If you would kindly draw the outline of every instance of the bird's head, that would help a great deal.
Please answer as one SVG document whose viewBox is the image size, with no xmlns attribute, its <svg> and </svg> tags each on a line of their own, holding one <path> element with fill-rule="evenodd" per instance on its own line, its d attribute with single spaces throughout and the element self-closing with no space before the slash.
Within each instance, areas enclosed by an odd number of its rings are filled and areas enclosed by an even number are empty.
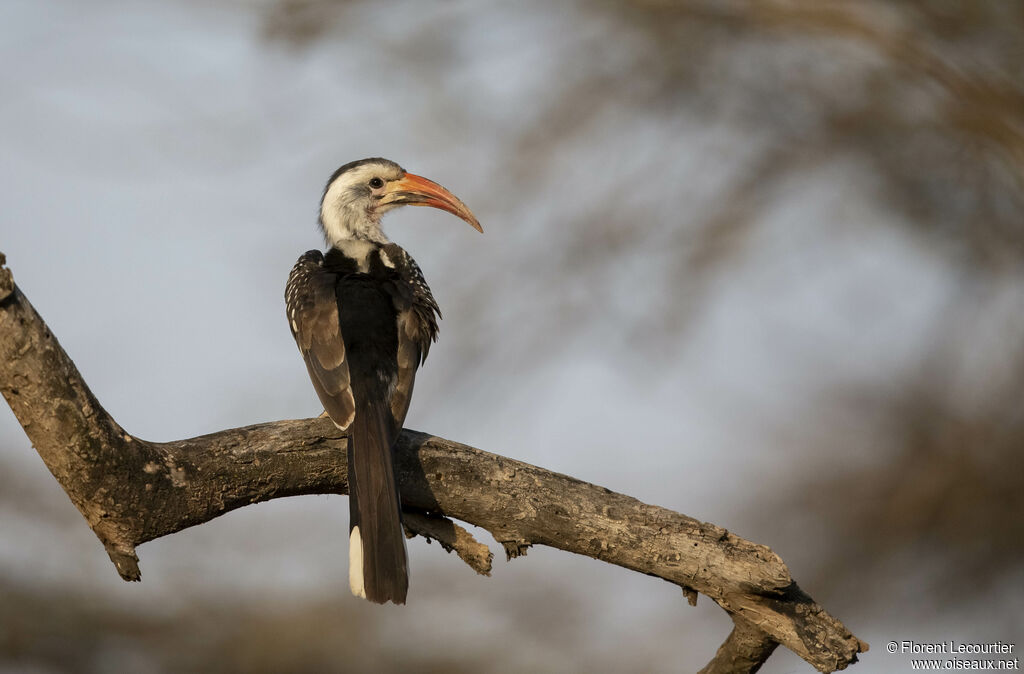
<svg viewBox="0 0 1024 674">
<path fill-rule="evenodd" d="M 341 167 L 332 175 L 325 188 L 321 203 L 320 222 L 328 245 L 335 246 L 346 240 L 366 240 L 384 243 L 388 241 L 381 228 L 381 216 L 388 211 L 403 205 L 429 206 L 442 209 L 459 217 L 482 233 L 481 225 L 465 204 L 442 186 L 427 179 L 407 172 L 395 162 L 380 158 L 371 158 L 352 162 Z"/>
</svg>

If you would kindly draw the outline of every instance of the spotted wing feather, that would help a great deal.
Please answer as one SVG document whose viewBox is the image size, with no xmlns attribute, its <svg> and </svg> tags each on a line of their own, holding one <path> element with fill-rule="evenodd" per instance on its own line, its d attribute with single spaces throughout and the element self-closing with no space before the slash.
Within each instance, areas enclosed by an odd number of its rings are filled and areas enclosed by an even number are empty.
<svg viewBox="0 0 1024 674">
<path fill-rule="evenodd" d="M 390 402 L 396 432 L 403 424 L 409 407 L 417 369 L 425 359 L 431 343 L 437 340 L 439 309 L 417 263 L 404 249 L 393 243 L 387 245 L 384 250 L 388 258 L 392 262 L 400 282 L 390 285 L 396 312 L 398 345 L 396 356 L 397 376 Z"/>
<path fill-rule="evenodd" d="M 355 406 L 344 342 L 341 334 L 336 290 L 337 275 L 323 268 L 324 258 L 320 251 L 312 250 L 301 256 L 290 273 L 285 294 L 287 314 L 290 328 L 306 364 L 312 383 L 327 413 L 339 428 L 346 430 L 355 418 Z"/>
</svg>

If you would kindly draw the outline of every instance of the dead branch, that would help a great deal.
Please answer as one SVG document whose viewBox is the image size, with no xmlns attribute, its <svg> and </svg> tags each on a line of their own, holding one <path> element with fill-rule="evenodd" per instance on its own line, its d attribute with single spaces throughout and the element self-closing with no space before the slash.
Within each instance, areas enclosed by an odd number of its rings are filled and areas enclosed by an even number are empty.
<svg viewBox="0 0 1024 674">
<path fill-rule="evenodd" d="M 734 628 L 727 639 L 718 650 L 711 662 L 697 673 L 700 674 L 729 674 L 733 672 L 756 672 L 779 644 L 763 631 L 737 614 L 731 614 L 734 622 Z"/>
<path fill-rule="evenodd" d="M 736 627 L 704 672 L 755 672 L 780 642 L 823 673 L 844 668 L 869 648 L 797 587 L 781 559 L 767 547 L 744 540 L 723 529 L 574 478 L 423 433 L 404 430 L 396 449 L 396 469 L 409 529 L 455 550 L 479 573 L 490 571 L 490 552 L 448 517 L 487 529 L 512 559 L 538 543 L 605 561 L 677 584 L 692 601 L 698 592 L 712 599 L 733 616 Z M 100 405 L 67 355 L 12 279 L 0 253 L 0 389 L 38 453 L 99 538 L 124 580 L 140 580 L 136 546 L 249 504 L 297 494 L 347 493 L 346 437 L 326 418 L 271 422 L 168 443 L 151 443 L 128 434 Z"/>
</svg>

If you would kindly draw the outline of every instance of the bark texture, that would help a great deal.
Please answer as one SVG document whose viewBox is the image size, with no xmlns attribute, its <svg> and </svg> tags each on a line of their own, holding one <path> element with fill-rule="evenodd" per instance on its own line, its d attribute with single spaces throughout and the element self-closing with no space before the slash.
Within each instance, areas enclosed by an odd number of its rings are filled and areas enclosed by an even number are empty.
<svg viewBox="0 0 1024 674">
<path fill-rule="evenodd" d="M 679 585 L 692 604 L 699 591 L 731 614 L 736 627 L 704 672 L 754 672 L 781 642 L 821 672 L 843 669 L 868 647 L 798 588 L 781 559 L 767 547 L 746 541 L 717 526 L 567 476 L 407 428 L 402 432 L 396 451 L 396 470 L 409 530 L 439 541 L 480 573 L 490 572 L 490 552 L 448 517 L 484 528 L 502 545 L 509 559 L 525 554 L 530 546 L 540 544 L 599 559 Z M 326 418 L 270 422 L 169 443 L 147 442 L 126 432 L 102 408 L 63 349 L 14 283 L 0 256 L 0 389 L 38 453 L 97 535 L 124 580 L 140 580 L 136 546 L 252 503 L 298 494 L 347 493 L 346 436 Z"/>
<path fill-rule="evenodd" d="M 697 674 L 731 674 L 737 672 L 757 672 L 779 643 L 751 623 L 733 613 L 734 628 L 727 639 L 718 650 L 714 659 L 706 666 L 700 670 Z"/>
</svg>

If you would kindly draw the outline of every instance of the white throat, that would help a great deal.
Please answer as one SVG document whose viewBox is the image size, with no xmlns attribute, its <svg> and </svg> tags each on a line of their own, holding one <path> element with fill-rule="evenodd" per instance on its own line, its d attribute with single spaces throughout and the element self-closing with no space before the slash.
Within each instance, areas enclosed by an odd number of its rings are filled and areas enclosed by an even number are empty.
<svg viewBox="0 0 1024 674">
<path fill-rule="evenodd" d="M 380 217 L 364 199 L 353 198 L 352 188 L 341 181 L 335 181 L 328 189 L 322 201 L 320 219 L 328 246 L 342 248 L 345 242 L 372 242 L 383 245 L 390 242 L 381 229 Z"/>
<path fill-rule="evenodd" d="M 374 241 L 363 239 L 343 239 L 333 244 L 333 247 L 344 253 L 345 257 L 356 262 L 358 271 L 365 273 L 369 272 L 370 264 L 370 256 L 373 251 L 380 248 L 381 244 Z"/>
</svg>

